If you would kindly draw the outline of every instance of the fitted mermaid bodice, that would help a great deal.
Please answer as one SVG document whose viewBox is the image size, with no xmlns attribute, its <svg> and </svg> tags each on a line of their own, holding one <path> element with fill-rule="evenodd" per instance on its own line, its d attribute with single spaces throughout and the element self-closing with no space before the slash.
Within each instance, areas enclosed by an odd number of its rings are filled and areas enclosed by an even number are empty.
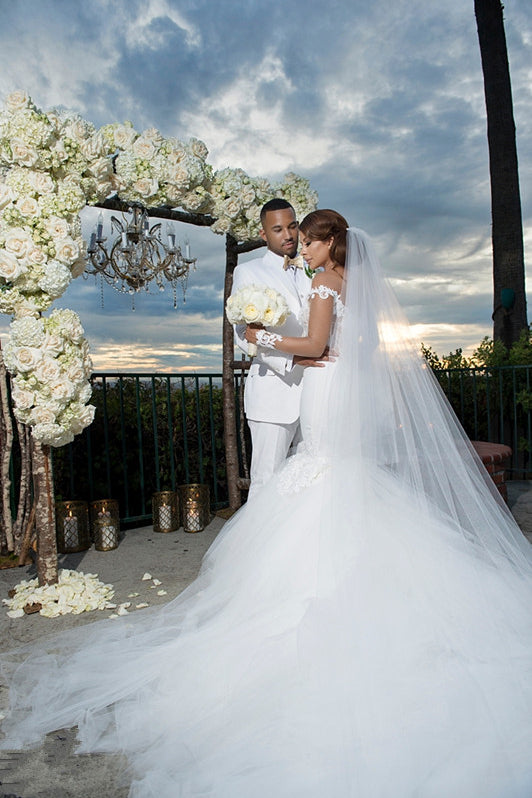
<svg viewBox="0 0 532 798">
<path fill-rule="evenodd" d="M 302 324 L 307 331 L 311 301 L 327 300 L 331 296 L 334 300 L 332 321 L 328 344 L 331 359 L 322 366 L 305 368 L 300 411 L 300 429 L 302 441 L 298 447 L 297 453 L 289 458 L 279 476 L 279 489 L 282 493 L 301 490 L 321 477 L 329 468 L 330 449 L 328 430 L 328 422 L 332 397 L 331 390 L 338 354 L 338 338 L 344 307 L 339 292 L 321 284 L 310 291 L 307 303 L 300 317 Z"/>
</svg>

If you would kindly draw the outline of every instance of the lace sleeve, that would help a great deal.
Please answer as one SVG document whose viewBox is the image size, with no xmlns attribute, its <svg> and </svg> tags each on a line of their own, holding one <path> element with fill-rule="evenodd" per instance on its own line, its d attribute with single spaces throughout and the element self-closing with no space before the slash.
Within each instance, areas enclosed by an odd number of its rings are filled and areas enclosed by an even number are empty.
<svg viewBox="0 0 532 798">
<path fill-rule="evenodd" d="M 338 292 L 335 290 L 323 284 L 312 288 L 308 296 L 309 300 L 316 296 L 317 296 L 321 299 L 326 299 L 332 296 L 336 301 L 339 297 Z"/>
</svg>

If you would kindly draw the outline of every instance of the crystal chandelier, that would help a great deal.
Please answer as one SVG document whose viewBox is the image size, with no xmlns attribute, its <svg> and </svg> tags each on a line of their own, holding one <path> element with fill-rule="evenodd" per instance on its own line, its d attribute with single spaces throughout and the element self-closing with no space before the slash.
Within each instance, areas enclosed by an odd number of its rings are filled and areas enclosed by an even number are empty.
<svg viewBox="0 0 532 798">
<path fill-rule="evenodd" d="M 150 218 L 145 208 L 133 204 L 126 213 L 122 213 L 122 219 L 111 216 L 111 233 L 117 233 L 116 238 L 106 246 L 107 239 L 104 235 L 103 226 L 103 214 L 100 213 L 94 231 L 91 235 L 87 253 L 88 257 L 86 273 L 102 277 L 102 292 L 104 280 L 118 291 L 133 295 L 142 290 L 149 292 L 151 283 L 155 282 L 161 292 L 165 290 L 165 283 L 169 283 L 173 288 L 174 308 L 177 307 L 177 284 L 181 285 L 184 301 L 189 269 L 196 263 L 196 259 L 190 257 L 190 245 L 185 240 L 185 254 L 177 243 L 173 226 L 168 221 L 166 227 L 166 241 L 161 234 L 162 223 L 157 223 L 150 227 Z"/>
</svg>

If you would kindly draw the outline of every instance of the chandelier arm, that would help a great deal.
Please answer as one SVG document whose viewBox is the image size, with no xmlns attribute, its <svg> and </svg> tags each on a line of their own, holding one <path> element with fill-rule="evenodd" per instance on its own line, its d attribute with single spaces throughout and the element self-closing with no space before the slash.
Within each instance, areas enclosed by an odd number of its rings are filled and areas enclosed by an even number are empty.
<svg viewBox="0 0 532 798">
<path fill-rule="evenodd" d="M 115 290 L 132 294 L 144 289 L 149 292 L 150 283 L 157 285 L 160 290 L 164 290 L 164 282 L 172 284 L 174 296 L 174 307 L 177 307 L 175 293 L 176 285 L 180 282 L 184 297 L 190 267 L 196 264 L 196 258 L 189 257 L 189 246 L 187 241 L 185 255 L 175 241 L 175 235 L 170 227 L 166 241 L 162 234 L 162 223 L 158 222 L 150 227 L 150 215 L 147 209 L 139 204 L 119 204 L 115 204 L 113 208 L 122 211 L 122 221 L 115 216 L 111 216 L 111 230 L 119 232 L 116 239 L 109 242 L 103 234 L 103 220 L 98 222 L 97 228 L 91 236 L 87 257 L 88 263 L 87 273 L 97 275 L 105 279 Z M 172 218 L 177 214 L 164 214 Z M 98 207 L 104 207 L 108 203 L 103 203 Z"/>
</svg>

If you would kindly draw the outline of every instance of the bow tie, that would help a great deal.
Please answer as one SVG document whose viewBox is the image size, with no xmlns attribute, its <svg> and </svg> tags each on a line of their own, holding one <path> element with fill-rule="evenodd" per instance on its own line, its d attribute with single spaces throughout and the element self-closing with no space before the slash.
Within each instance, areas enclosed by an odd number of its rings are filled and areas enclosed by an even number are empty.
<svg viewBox="0 0 532 798">
<path fill-rule="evenodd" d="M 304 260 L 302 256 L 298 254 L 293 258 L 291 258 L 287 255 L 284 256 L 284 261 L 283 266 L 284 270 L 288 270 L 289 268 L 300 269 L 304 269 L 305 265 Z"/>
</svg>

